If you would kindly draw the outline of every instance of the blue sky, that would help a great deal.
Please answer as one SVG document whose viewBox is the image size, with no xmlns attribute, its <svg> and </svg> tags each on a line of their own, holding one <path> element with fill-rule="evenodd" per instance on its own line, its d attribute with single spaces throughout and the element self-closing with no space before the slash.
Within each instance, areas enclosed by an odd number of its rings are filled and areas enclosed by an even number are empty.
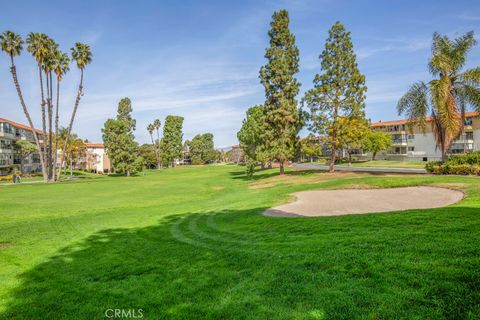
<svg viewBox="0 0 480 320">
<path fill-rule="evenodd" d="M 367 99 L 367 115 L 372 121 L 398 119 L 395 109 L 397 100 L 415 80 L 428 80 L 427 63 L 432 35 L 435 31 L 453 37 L 474 29 L 478 40 L 480 33 L 480 1 L 336 1 L 330 0 L 258 1 L 116 1 L 55 2 L 23 1 L 3 2 L 0 17 L 0 31 L 13 30 L 25 36 L 30 31 L 43 32 L 54 38 L 65 52 L 77 41 L 90 43 L 95 58 L 85 71 L 85 94 L 82 99 L 74 129 L 81 137 L 94 141 L 101 141 L 101 129 L 106 118 L 115 116 L 118 101 L 124 97 L 131 97 L 137 124 L 136 136 L 139 142 L 149 142 L 145 126 L 156 117 L 162 120 L 169 114 L 185 116 L 184 131 L 187 139 L 199 133 L 210 132 L 214 133 L 216 146 L 221 147 L 237 143 L 236 135 L 247 108 L 264 102 L 264 93 L 258 79 L 258 70 L 265 61 L 263 55 L 268 42 L 267 32 L 273 11 L 284 8 L 290 12 L 291 26 L 301 53 L 299 79 L 302 84 L 300 96 L 311 87 L 314 75 L 320 71 L 318 56 L 323 49 L 328 30 L 335 21 L 342 21 L 351 32 L 360 69 L 366 76 L 368 88 Z M 0 58 L 0 116 L 25 123 L 9 73 L 8 59 L 3 54 Z M 32 58 L 25 51 L 17 61 L 17 67 L 28 105 L 38 125 L 40 117 L 37 74 Z M 72 108 L 79 72 L 73 67 L 62 84 L 61 121 L 66 124 Z M 480 66 L 480 44 L 469 55 L 469 66 Z"/>
</svg>

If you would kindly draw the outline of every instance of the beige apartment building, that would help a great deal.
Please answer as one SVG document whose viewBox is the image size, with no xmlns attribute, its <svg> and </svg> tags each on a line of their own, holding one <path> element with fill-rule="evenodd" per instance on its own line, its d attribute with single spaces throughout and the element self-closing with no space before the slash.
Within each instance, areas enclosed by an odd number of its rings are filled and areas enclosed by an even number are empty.
<svg viewBox="0 0 480 320">
<path fill-rule="evenodd" d="M 0 175 L 6 175 L 11 173 L 13 167 L 19 168 L 21 163 L 20 157 L 15 153 L 14 148 L 15 141 L 23 139 L 35 144 L 34 137 L 30 127 L 4 118 L 0 118 Z M 103 144 L 99 143 L 85 143 L 86 147 L 86 151 L 79 157 L 74 160 L 73 169 L 87 170 L 92 172 L 103 173 L 107 173 L 111 172 L 111 164 Z M 37 152 L 23 159 L 23 172 L 30 173 L 41 172 L 40 158 Z M 41 143 L 43 143 L 43 131 L 36 129 L 38 135 Z M 58 157 L 58 163 L 60 163 L 61 157 L 61 150 L 59 150 Z M 69 167 L 68 162 L 66 167 Z"/>
<path fill-rule="evenodd" d="M 20 166 L 21 160 L 18 155 L 15 154 L 14 149 L 14 143 L 18 140 L 27 140 L 32 143 L 35 144 L 33 133 L 30 127 L 4 118 L 0 118 L 0 175 L 8 174 L 13 166 Z M 23 170 L 28 173 L 39 172 L 41 171 L 40 159 L 38 154 L 33 154 L 23 159 Z M 43 142 L 43 134 L 41 130 L 36 130 L 41 142 Z"/>
<path fill-rule="evenodd" d="M 387 151 L 377 155 L 378 159 L 409 161 L 424 161 L 441 160 L 441 151 L 437 148 L 431 126 L 431 118 L 427 118 L 427 124 L 425 133 L 419 126 L 414 126 L 411 130 L 408 125 L 409 120 L 399 120 L 382 122 L 378 122 L 371 124 L 372 129 L 390 133 L 392 136 L 392 147 Z M 480 151 L 480 114 L 475 112 L 467 112 L 465 122 L 465 134 L 455 140 L 450 149 L 450 154 L 457 154 L 472 151 Z"/>
<path fill-rule="evenodd" d="M 86 154 L 85 168 L 86 170 L 98 173 L 107 173 L 111 172 L 111 163 L 106 152 L 104 145 L 101 143 L 85 143 L 87 149 Z"/>
</svg>

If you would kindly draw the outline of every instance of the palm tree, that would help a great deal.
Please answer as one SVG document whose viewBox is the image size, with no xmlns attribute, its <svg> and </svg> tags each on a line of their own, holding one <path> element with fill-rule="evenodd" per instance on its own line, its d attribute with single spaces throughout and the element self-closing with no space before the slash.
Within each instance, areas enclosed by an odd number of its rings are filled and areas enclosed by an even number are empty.
<svg viewBox="0 0 480 320">
<path fill-rule="evenodd" d="M 83 75 L 84 69 L 92 60 L 92 54 L 89 46 L 85 44 L 77 42 L 73 48 L 71 48 L 72 55 L 72 59 L 75 60 L 77 66 L 80 70 L 81 73 L 79 86 L 75 103 L 68 128 L 68 134 L 65 142 L 63 147 L 62 158 L 60 165 L 60 169 L 58 174 L 58 178 L 60 175 L 61 169 L 65 160 L 65 154 L 69 136 L 71 132 L 75 118 L 80 99 L 83 94 Z"/>
<path fill-rule="evenodd" d="M 155 130 L 155 125 L 153 124 L 148 124 L 147 129 L 148 132 L 151 138 L 153 148 L 154 148 L 155 155 L 157 163 L 157 167 L 158 169 L 158 164 L 159 162 L 157 149 L 155 145 L 155 143 L 153 137 L 153 133 Z"/>
<path fill-rule="evenodd" d="M 69 70 L 70 59 L 67 54 L 60 51 L 56 51 L 56 60 L 55 58 L 56 63 L 53 69 L 56 75 L 57 80 L 56 93 L 56 97 L 55 120 L 55 137 L 57 137 L 59 133 L 59 105 L 60 87 L 60 83 L 63 79 L 63 77 Z M 57 157 L 58 149 L 58 139 L 55 139 L 55 145 L 53 154 L 54 158 L 53 170 L 55 170 L 57 166 L 57 162 L 58 156 Z M 53 176 L 55 177 L 55 173 Z"/>
<path fill-rule="evenodd" d="M 28 35 L 26 41 L 27 45 L 27 51 L 31 53 L 34 58 L 37 62 L 38 67 L 40 84 L 41 100 L 41 108 L 42 124 L 43 134 L 45 138 L 47 134 L 46 129 L 46 117 L 45 106 L 46 104 L 44 94 L 43 78 L 42 73 L 43 63 L 49 53 L 49 37 L 45 34 L 31 32 Z M 46 154 L 46 148 L 44 148 L 44 154 Z"/>
<path fill-rule="evenodd" d="M 435 33 L 433 37 L 432 54 L 429 64 L 429 71 L 435 78 L 427 83 L 420 81 L 412 85 L 408 91 L 399 101 L 397 107 L 399 114 L 406 114 L 411 121 L 411 125 L 418 124 L 425 130 L 428 113 L 431 117 L 431 124 L 437 147 L 441 149 L 443 162 L 447 159 L 447 152 L 455 140 L 464 133 L 465 113 L 468 105 L 480 113 L 480 67 L 462 71 L 467 59 L 467 54 L 476 43 L 473 31 L 453 40 Z"/>
<path fill-rule="evenodd" d="M 19 56 L 23 48 L 23 41 L 21 36 L 11 31 L 7 31 L 0 35 L 0 45 L 2 50 L 10 57 L 11 63 L 11 72 L 12 76 L 20 102 L 21 106 L 31 128 L 32 133 L 36 144 L 40 159 L 43 177 L 45 182 L 48 179 L 42 149 L 37 133 L 35 129 L 29 112 L 24 100 L 20 85 L 18 79 L 16 69 L 14 62 L 14 57 Z"/>
<path fill-rule="evenodd" d="M 49 180 L 54 180 L 53 169 L 53 126 L 53 78 L 52 74 L 57 64 L 57 58 L 58 46 L 53 39 L 49 38 L 47 43 L 48 53 L 44 58 L 43 63 L 43 68 L 46 79 L 47 99 L 48 135 L 47 156 L 47 172 Z"/>
<path fill-rule="evenodd" d="M 158 155 L 157 158 L 157 169 L 160 169 L 161 164 L 160 151 L 160 139 L 159 130 L 161 126 L 161 123 L 159 119 L 155 119 L 153 123 L 153 125 L 156 131 L 157 135 L 157 142 L 155 146 L 155 149 Z"/>
</svg>

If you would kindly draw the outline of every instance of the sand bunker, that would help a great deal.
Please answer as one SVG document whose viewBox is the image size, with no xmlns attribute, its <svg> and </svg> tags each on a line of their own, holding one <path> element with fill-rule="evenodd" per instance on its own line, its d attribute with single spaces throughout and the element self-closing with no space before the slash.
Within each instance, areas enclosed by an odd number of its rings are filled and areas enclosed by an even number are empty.
<svg viewBox="0 0 480 320">
<path fill-rule="evenodd" d="M 264 215 L 271 216 L 282 216 L 286 217 L 305 216 L 334 216 L 339 215 L 372 213 L 418 209 L 434 208 L 443 207 L 460 201 L 464 196 L 462 192 L 445 188 L 421 186 L 419 187 L 411 187 L 380 189 L 356 189 L 334 190 L 325 190 L 307 191 L 295 193 L 296 201 L 272 208 L 264 212 Z"/>
</svg>

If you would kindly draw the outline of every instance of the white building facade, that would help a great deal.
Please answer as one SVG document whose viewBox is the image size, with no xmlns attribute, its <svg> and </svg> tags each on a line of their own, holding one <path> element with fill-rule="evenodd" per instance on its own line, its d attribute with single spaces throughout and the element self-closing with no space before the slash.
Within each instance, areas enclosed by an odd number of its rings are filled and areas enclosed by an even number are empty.
<svg viewBox="0 0 480 320">
<path fill-rule="evenodd" d="M 392 136 L 392 147 L 387 151 L 378 154 L 377 159 L 395 160 L 404 161 L 432 161 L 441 160 L 442 155 L 440 150 L 436 146 L 434 135 L 431 128 L 431 119 L 427 117 L 427 124 L 425 132 L 419 127 L 415 125 L 411 130 L 408 126 L 409 120 L 401 120 L 381 122 L 376 122 L 371 125 L 372 129 L 390 133 Z M 454 141 L 449 151 L 450 154 L 459 154 L 472 151 L 480 151 L 480 115 L 475 112 L 466 112 L 465 134 Z"/>
</svg>

